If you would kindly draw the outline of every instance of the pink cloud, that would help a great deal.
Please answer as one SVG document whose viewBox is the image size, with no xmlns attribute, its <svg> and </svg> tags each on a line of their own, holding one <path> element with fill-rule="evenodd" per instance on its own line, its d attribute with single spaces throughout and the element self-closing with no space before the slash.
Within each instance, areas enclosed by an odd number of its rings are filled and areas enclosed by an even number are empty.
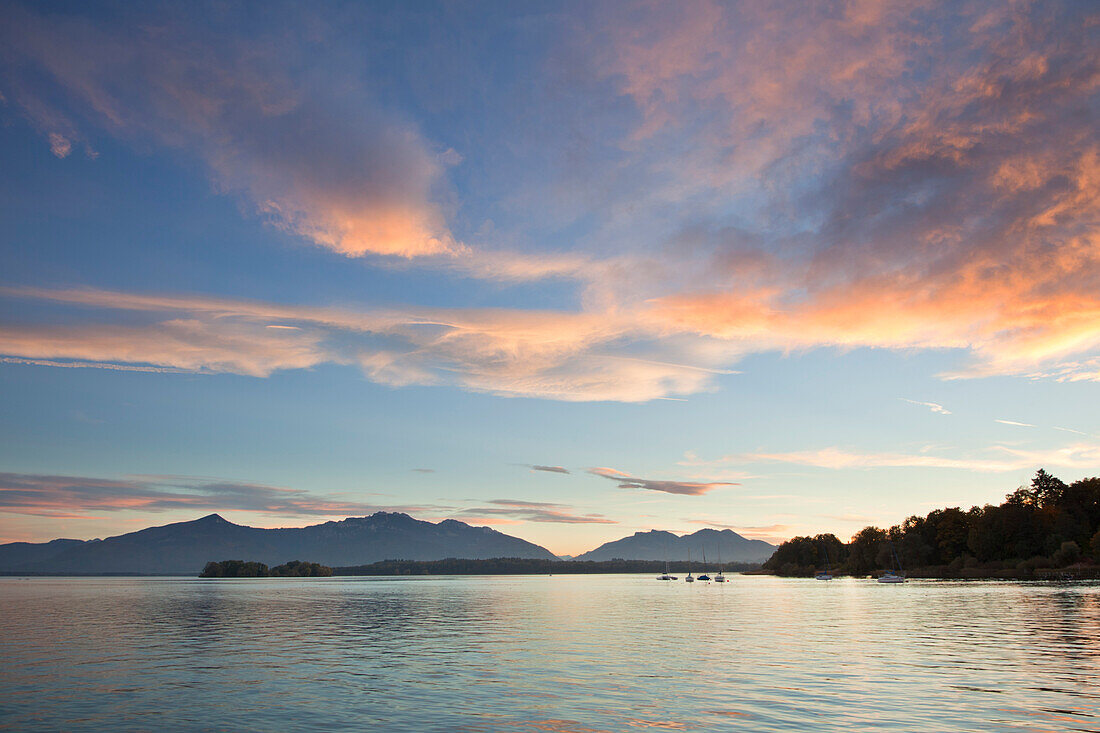
<svg viewBox="0 0 1100 733">
<path fill-rule="evenodd" d="M 909 468 L 938 468 L 985 472 L 1005 472 L 1025 470 L 1041 465 L 1089 469 L 1100 466 L 1100 444 L 1081 441 L 1053 449 L 1020 449 L 999 445 L 990 446 L 979 454 L 960 457 L 947 456 L 930 453 L 906 453 L 850 450 L 836 447 L 830 447 L 814 450 L 783 452 L 759 452 L 727 457 L 727 461 L 744 463 L 761 462 L 777 462 L 831 469 L 904 467 Z"/>
<path fill-rule="evenodd" d="M 480 518 L 476 521 L 484 521 L 484 517 L 511 518 L 507 521 L 521 521 L 541 523 L 570 524 L 611 524 L 618 523 L 602 514 L 595 513 L 579 514 L 571 508 L 562 504 L 503 499 L 487 502 L 494 506 L 464 509 L 457 515 L 461 517 L 470 516 Z M 474 519 L 463 519 L 463 521 L 475 521 Z"/>
<path fill-rule="evenodd" d="M 720 487 L 741 485 L 733 482 L 696 482 L 646 479 L 635 477 L 615 469 L 604 467 L 589 468 L 588 473 L 618 482 L 618 488 L 637 489 L 642 489 L 678 495 L 700 496 Z"/>
<path fill-rule="evenodd" d="M 258 484 L 175 476 L 138 476 L 119 479 L 71 476 L 2 473 L 0 477 L 0 512 L 37 516 L 87 518 L 74 512 L 101 511 L 161 511 L 180 509 L 239 510 L 284 516 L 341 516 L 369 514 L 379 510 L 420 511 L 425 507 L 385 507 L 316 494 L 302 490 Z"/>
<path fill-rule="evenodd" d="M 92 290 L 50 290 L 27 288 L 0 288 L 0 296 L 66 303 L 76 307 L 140 314 L 145 323 L 90 323 L 79 327 L 64 325 L 0 326 L 0 353 L 13 360 L 78 360 L 86 365 L 110 363 L 265 376 L 276 370 L 309 368 L 323 363 L 356 364 L 371 380 L 394 386 L 417 384 L 453 384 L 469 390 L 509 396 L 532 396 L 570 401 L 610 400 L 638 401 L 705 390 L 718 370 L 703 365 L 712 363 L 715 355 L 680 353 L 696 363 L 679 363 L 663 358 L 639 358 L 630 341 L 645 331 L 627 315 L 496 309 L 423 309 L 358 311 L 346 308 L 294 306 L 198 296 L 145 295 Z M 272 321 L 295 328 L 268 329 Z M 658 345 L 649 350 L 655 356 L 665 356 Z"/>
<path fill-rule="evenodd" d="M 603 69 L 637 104 L 641 119 L 634 133 L 640 159 L 672 180 L 665 199 L 680 202 L 686 193 L 717 206 L 737 206 L 743 219 L 768 221 L 758 230 L 715 229 L 704 215 L 683 224 L 692 235 L 690 254 L 709 251 L 713 271 L 650 299 L 650 316 L 668 327 L 726 340 L 747 352 L 821 347 L 954 348 L 971 351 L 973 362 L 947 376 L 1018 374 L 1100 347 L 1100 249 L 1095 212 L 1100 209 L 1100 137 L 1090 119 L 1100 87 L 1100 64 L 1090 52 L 1087 24 L 1066 9 L 1025 3 L 1017 7 L 931 3 L 701 4 L 640 7 L 611 29 Z M 674 144 L 685 134 L 693 143 L 686 155 Z"/>
<path fill-rule="evenodd" d="M 436 189 L 441 186 L 445 162 L 406 120 L 384 114 L 368 93 L 328 93 L 340 84 L 306 84 L 292 74 L 298 52 L 282 37 L 225 43 L 182 20 L 110 27 L 81 17 L 43 14 L 10 5 L 3 13 L 13 84 L 11 101 L 48 136 L 52 152 L 63 159 L 82 136 L 73 120 L 81 120 L 84 127 L 141 145 L 148 141 L 187 152 L 204 162 L 218 190 L 240 196 L 275 226 L 351 258 L 372 254 L 409 258 L 460 254 L 466 249 L 451 236 Z M 47 77 L 53 86 L 27 81 L 37 75 Z"/>
<path fill-rule="evenodd" d="M 1100 69 L 1087 26 L 1070 6 L 869 3 L 695 3 L 595 11 L 581 64 L 636 106 L 629 132 L 593 131 L 623 155 L 614 165 L 638 183 L 610 189 L 590 252 L 523 252 L 470 248 L 449 230 L 445 170 L 463 156 L 435 151 L 408 121 L 380 110 L 367 89 L 344 101 L 302 82 L 268 39 L 227 45 L 190 35 L 186 25 L 121 30 L 82 20 L 5 8 L 11 57 L 40 68 L 71 103 L 60 106 L 16 83 L 10 99 L 48 136 L 86 145 L 81 125 L 130 141 L 152 141 L 203 160 L 219 189 L 241 196 L 276 225 L 347 256 L 377 254 L 416 260 L 448 272 L 513 282 L 560 276 L 584 284 L 576 310 L 547 311 L 411 308 L 361 311 L 196 297 L 74 291 L 7 291 L 12 295 L 144 314 L 139 325 L 3 326 L 0 348 L 8 359 L 261 375 L 326 363 L 355 364 L 372 380 L 391 385 L 438 384 L 494 394 L 568 400 L 644 401 L 714 390 L 719 373 L 748 353 L 822 348 L 957 349 L 972 357 L 945 378 L 1011 374 L 1068 381 L 1097 379 L 1096 350 L 1100 348 L 1100 140 L 1092 115 L 1100 89 Z"/>
</svg>

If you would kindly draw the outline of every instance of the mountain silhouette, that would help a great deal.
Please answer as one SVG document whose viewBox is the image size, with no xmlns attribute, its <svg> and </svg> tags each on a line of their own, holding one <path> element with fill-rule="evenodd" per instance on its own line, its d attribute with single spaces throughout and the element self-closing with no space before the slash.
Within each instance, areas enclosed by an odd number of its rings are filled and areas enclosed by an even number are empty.
<svg viewBox="0 0 1100 733">
<path fill-rule="evenodd" d="M 720 557 L 723 562 L 739 562 L 754 563 L 766 561 L 777 547 L 761 540 L 750 540 L 730 530 L 717 530 L 706 528 L 686 536 L 680 536 L 667 531 L 656 530 L 638 532 L 631 536 L 606 543 L 590 551 L 574 557 L 578 561 L 600 561 L 617 559 L 632 560 L 687 560 L 689 551 L 692 560 L 701 562 L 704 551 L 709 562 L 716 562 Z"/>
<path fill-rule="evenodd" d="M 419 520 L 402 513 L 379 512 L 372 515 L 297 528 L 265 529 L 233 524 L 215 513 L 196 520 L 154 527 L 102 540 L 57 540 L 47 543 L 12 543 L 0 546 L 0 571 L 16 571 L 91 574 L 104 573 L 197 574 L 209 560 L 237 559 L 257 561 L 272 566 L 295 560 L 305 560 L 331 566 L 361 565 L 389 559 L 410 560 L 435 560 L 449 558 L 489 559 L 501 557 L 555 559 L 550 550 L 486 527 L 475 527 L 452 519 L 435 523 Z"/>
</svg>

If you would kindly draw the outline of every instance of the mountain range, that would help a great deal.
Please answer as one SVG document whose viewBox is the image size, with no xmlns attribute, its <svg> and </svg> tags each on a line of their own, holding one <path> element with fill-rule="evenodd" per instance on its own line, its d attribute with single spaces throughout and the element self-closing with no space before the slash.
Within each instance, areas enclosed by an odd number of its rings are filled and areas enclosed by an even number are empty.
<svg viewBox="0 0 1100 733">
<path fill-rule="evenodd" d="M 0 572 L 180 574 L 196 575 L 208 561 L 234 559 L 257 561 L 273 566 L 293 560 L 304 560 L 334 567 L 364 565 L 384 560 L 490 559 L 494 558 L 559 559 L 546 548 L 486 527 L 475 527 L 450 518 L 437 523 L 415 519 L 403 513 L 378 512 L 372 515 L 297 528 L 265 529 L 233 524 L 215 513 L 199 519 L 159 526 L 100 540 L 59 539 L 44 543 L 19 542 L 0 545 Z M 761 562 L 771 556 L 775 546 L 756 540 L 748 540 L 731 531 L 705 529 L 684 537 L 663 531 L 640 532 L 578 556 L 573 560 L 686 560 L 689 548 L 697 559 L 705 550 L 713 561 L 720 558 L 728 562 Z"/>
<path fill-rule="evenodd" d="M 598 561 L 618 559 L 633 560 L 702 560 L 704 552 L 710 561 L 757 563 L 767 560 L 777 547 L 761 540 L 750 540 L 730 530 L 717 530 L 706 528 L 689 535 L 680 536 L 667 531 L 654 530 L 645 532 L 638 532 L 631 536 L 603 544 L 595 549 L 574 557 L 578 561 Z"/>
<path fill-rule="evenodd" d="M 484 559 L 501 557 L 555 559 L 553 554 L 538 545 L 483 527 L 474 527 L 452 519 L 435 523 L 418 520 L 401 513 L 378 512 L 368 517 L 352 518 L 299 528 L 265 529 L 233 524 L 215 513 L 194 521 L 169 524 L 101 540 L 56 540 L 46 544 L 16 543 L 0 545 L 0 570 L 90 574 L 101 573 L 197 574 L 211 560 L 237 559 L 258 561 L 273 566 L 293 560 L 305 560 L 331 566 L 361 565 L 388 559 L 431 560 L 453 557 Z"/>
</svg>

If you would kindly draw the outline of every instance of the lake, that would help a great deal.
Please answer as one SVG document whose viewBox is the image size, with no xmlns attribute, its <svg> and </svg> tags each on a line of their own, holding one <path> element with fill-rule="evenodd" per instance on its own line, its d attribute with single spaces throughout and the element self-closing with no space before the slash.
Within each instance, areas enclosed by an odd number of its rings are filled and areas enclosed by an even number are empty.
<svg viewBox="0 0 1100 733">
<path fill-rule="evenodd" d="M 449 731 L 635 731 L 641 729 L 697 731 L 1100 731 L 1100 583 L 912 582 L 897 587 L 846 578 L 829 582 L 732 575 L 728 584 L 661 583 L 649 576 L 536 576 L 201 580 L 186 578 L 0 578 L 0 730 Z"/>
</svg>

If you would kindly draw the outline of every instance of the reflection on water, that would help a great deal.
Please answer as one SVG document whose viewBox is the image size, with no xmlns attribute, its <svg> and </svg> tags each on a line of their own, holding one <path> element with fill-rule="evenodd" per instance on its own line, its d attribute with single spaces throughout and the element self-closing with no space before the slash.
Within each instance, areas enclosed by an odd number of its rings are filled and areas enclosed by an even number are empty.
<svg viewBox="0 0 1100 733">
<path fill-rule="evenodd" d="M 745 730 L 1019 731 L 1100 730 L 1100 584 L 1052 584 L 916 582 L 894 587 L 856 579 L 824 582 L 737 576 L 725 585 L 656 583 L 648 576 L 269 579 L 201 581 L 190 579 L 0 579 L 0 730 L 278 730 L 498 731 Z"/>
</svg>

